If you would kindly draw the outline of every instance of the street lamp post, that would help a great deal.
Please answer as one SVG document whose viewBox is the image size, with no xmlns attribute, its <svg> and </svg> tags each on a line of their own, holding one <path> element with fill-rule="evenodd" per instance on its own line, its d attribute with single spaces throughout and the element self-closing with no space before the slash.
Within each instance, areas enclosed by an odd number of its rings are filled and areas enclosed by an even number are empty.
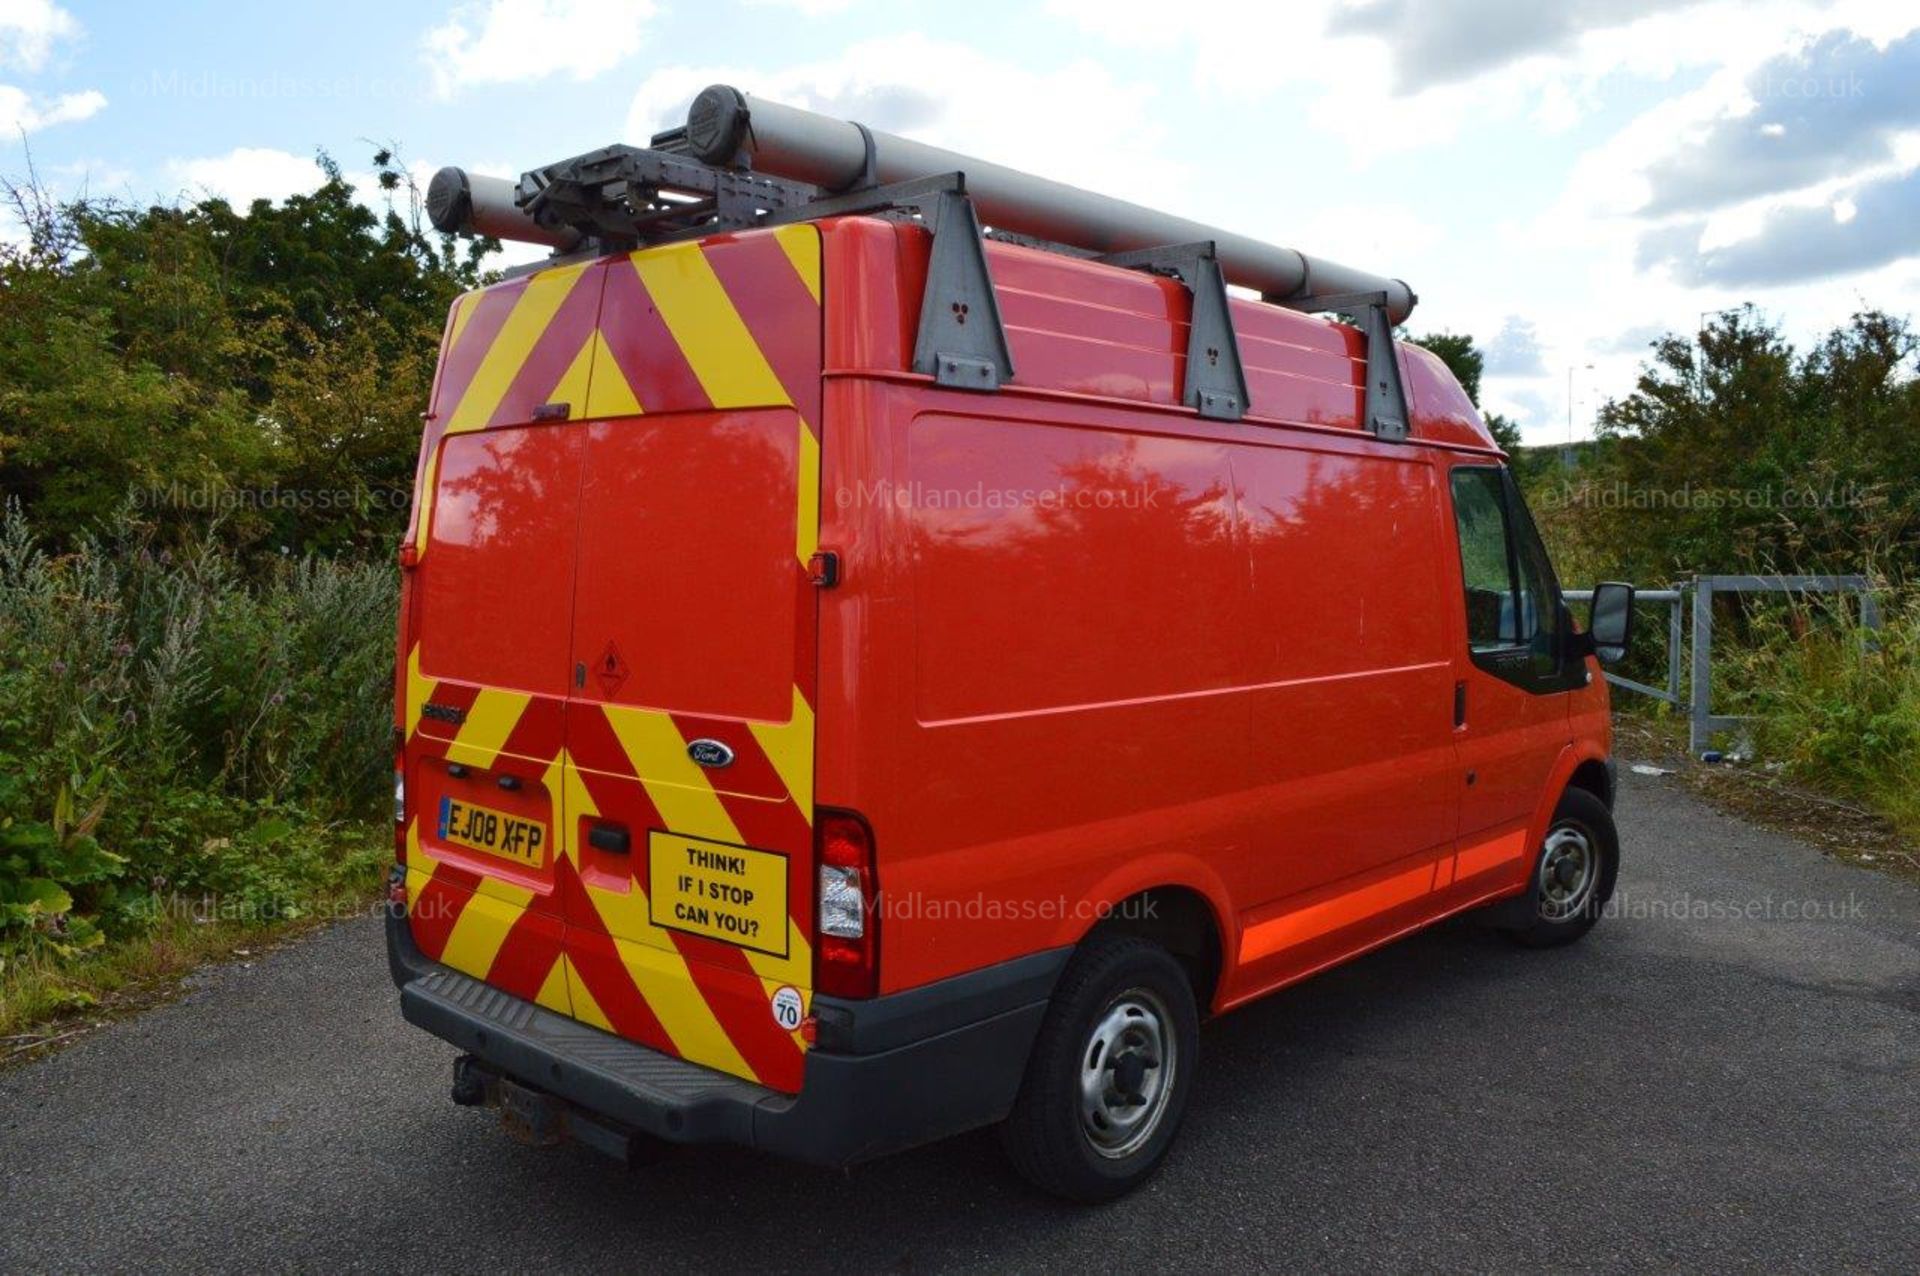
<svg viewBox="0 0 1920 1276">
<path fill-rule="evenodd" d="M 1574 380 L 1577 369 L 1591 371 L 1595 366 L 1591 363 L 1584 365 L 1569 365 L 1567 375 L 1567 438 L 1562 457 L 1563 468 L 1569 470 L 1574 469 Z"/>
</svg>

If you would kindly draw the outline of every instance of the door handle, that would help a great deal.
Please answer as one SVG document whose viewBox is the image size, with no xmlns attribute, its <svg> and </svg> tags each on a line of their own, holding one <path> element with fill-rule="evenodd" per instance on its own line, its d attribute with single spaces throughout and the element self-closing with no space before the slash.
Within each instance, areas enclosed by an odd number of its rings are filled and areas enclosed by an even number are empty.
<svg viewBox="0 0 1920 1276">
<path fill-rule="evenodd" d="M 589 845 L 601 851 L 617 854 L 628 854 L 631 848 L 631 836 L 627 828 L 619 824 L 597 823 L 590 827 L 588 834 Z"/>
<path fill-rule="evenodd" d="M 1466 723 L 1467 701 L 1467 683 L 1463 680 L 1455 682 L 1453 700 L 1453 724 L 1456 729 L 1464 727 Z"/>
</svg>

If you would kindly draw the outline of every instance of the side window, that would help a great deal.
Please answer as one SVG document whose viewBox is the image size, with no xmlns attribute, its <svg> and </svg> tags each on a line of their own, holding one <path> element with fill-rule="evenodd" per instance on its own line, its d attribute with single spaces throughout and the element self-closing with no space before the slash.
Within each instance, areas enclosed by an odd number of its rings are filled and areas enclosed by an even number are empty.
<svg viewBox="0 0 1920 1276">
<path fill-rule="evenodd" d="M 1519 616 L 1514 607 L 1516 575 L 1499 471 L 1479 468 L 1457 468 L 1451 475 L 1464 579 L 1469 646 L 1476 651 L 1515 646 L 1520 643 Z"/>
<path fill-rule="evenodd" d="M 1519 596 L 1526 614 L 1520 631 L 1522 639 L 1529 647 L 1533 672 L 1544 677 L 1551 677 L 1560 667 L 1560 630 L 1561 613 L 1557 583 L 1542 541 L 1518 492 L 1509 481 L 1507 487 L 1512 513 L 1512 525 L 1519 571 Z"/>
<path fill-rule="evenodd" d="M 1469 649 L 1476 655 L 1500 653 L 1500 659 L 1485 662 L 1491 672 L 1539 690 L 1561 673 L 1558 591 L 1548 558 L 1531 520 L 1503 469 L 1468 465 L 1452 470 L 1451 482 L 1461 556 Z"/>
</svg>

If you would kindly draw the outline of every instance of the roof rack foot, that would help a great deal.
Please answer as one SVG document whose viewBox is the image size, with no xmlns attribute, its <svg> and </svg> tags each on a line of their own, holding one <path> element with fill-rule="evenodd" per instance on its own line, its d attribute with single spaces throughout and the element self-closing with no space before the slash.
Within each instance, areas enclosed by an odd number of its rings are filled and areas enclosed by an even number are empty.
<svg viewBox="0 0 1920 1276">
<path fill-rule="evenodd" d="M 933 375 L 937 385 L 990 392 L 1013 377 L 1013 363 L 985 253 L 984 242 L 971 200 L 961 190 L 949 189 L 936 195 L 924 213 L 933 236 L 913 358 L 913 371 Z"/>
<path fill-rule="evenodd" d="M 1304 312 L 1337 312 L 1355 316 L 1366 338 L 1364 428 L 1382 440 L 1398 442 L 1408 439 L 1410 416 L 1398 359 L 1392 337 L 1392 324 L 1388 314 L 1388 293 L 1384 291 L 1334 295 L 1290 303 Z"/>
<path fill-rule="evenodd" d="M 1240 420 L 1249 408 L 1249 395 L 1225 285 L 1213 242 L 1203 241 L 1101 256 L 1100 262 L 1172 276 L 1187 286 L 1192 302 L 1182 395 L 1183 403 L 1207 419 Z"/>
</svg>

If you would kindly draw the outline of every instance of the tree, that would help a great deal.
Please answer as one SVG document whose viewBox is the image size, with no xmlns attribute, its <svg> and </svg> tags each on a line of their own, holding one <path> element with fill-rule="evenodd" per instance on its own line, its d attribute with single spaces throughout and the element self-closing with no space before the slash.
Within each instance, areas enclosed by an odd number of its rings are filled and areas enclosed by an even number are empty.
<svg viewBox="0 0 1920 1276">
<path fill-rule="evenodd" d="M 31 183 L 11 191 L 31 235 L 27 246 L 0 249 L 0 495 L 22 498 L 56 544 L 100 523 L 131 499 L 161 525 L 191 526 L 216 507 L 230 510 L 230 533 L 262 546 L 331 551 L 382 549 L 397 535 L 441 329 L 452 297 L 481 283 L 486 240 L 465 245 L 423 230 L 418 194 L 390 147 L 374 156 L 383 212 L 365 205 L 329 157 L 320 155 L 315 189 L 275 204 L 261 199 L 242 212 L 221 199 L 143 208 L 105 200 L 56 205 Z"/>
<path fill-rule="evenodd" d="M 1632 393 L 1600 409 L 1596 452 L 1583 470 L 1586 491 L 1612 492 L 1609 505 L 1586 513 L 1642 577 L 1690 572 L 1767 569 L 1852 572 L 1875 566 L 1903 574 L 1920 566 L 1920 387 L 1910 369 L 1917 342 L 1907 322 L 1873 310 L 1857 314 L 1802 355 L 1750 307 L 1724 315 L 1690 341 L 1672 335 L 1657 344 Z"/>
<path fill-rule="evenodd" d="M 1413 342 L 1433 353 L 1447 366 L 1475 406 L 1479 407 L 1479 394 L 1484 367 L 1484 356 L 1470 335 L 1442 332 L 1411 338 Z"/>
</svg>

